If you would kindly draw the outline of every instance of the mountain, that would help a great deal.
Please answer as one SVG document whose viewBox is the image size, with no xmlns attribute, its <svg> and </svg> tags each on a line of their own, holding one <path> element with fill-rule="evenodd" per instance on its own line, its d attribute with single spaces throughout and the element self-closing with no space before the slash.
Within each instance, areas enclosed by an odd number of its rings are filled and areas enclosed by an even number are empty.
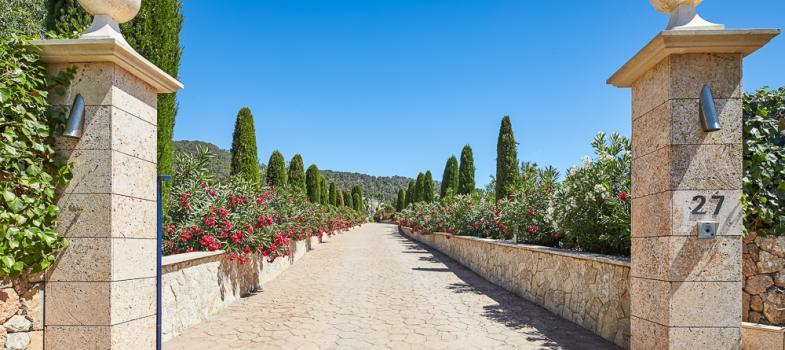
<svg viewBox="0 0 785 350">
<path fill-rule="evenodd" d="M 349 190 L 355 185 L 358 184 L 362 187 L 364 196 L 381 200 L 383 202 L 394 205 L 397 197 L 397 193 L 400 188 L 406 188 L 411 178 L 399 176 L 374 176 L 352 172 L 346 172 L 330 170 L 321 170 L 321 173 L 325 178 L 327 182 L 335 182 L 338 188 Z M 216 155 L 216 159 L 210 164 L 210 169 L 219 180 L 228 179 L 230 171 L 231 156 L 229 151 L 222 149 L 211 143 L 197 140 L 193 141 L 184 140 L 174 141 L 175 153 L 195 153 L 198 147 L 206 148 L 212 153 Z M 266 168 L 264 164 L 259 164 L 264 175 Z M 439 188 L 438 181 L 434 188 Z"/>
</svg>

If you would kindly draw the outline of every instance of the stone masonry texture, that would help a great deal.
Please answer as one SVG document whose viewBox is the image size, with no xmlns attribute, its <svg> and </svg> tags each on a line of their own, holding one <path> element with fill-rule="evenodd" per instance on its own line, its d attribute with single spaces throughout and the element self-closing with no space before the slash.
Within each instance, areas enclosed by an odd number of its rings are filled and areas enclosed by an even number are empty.
<svg viewBox="0 0 785 350">
<path fill-rule="evenodd" d="M 187 331 L 164 344 L 166 350 L 191 349 L 508 349 L 618 349 L 616 345 L 490 282 L 446 256 L 402 235 L 394 225 L 368 224 L 359 229 L 343 234 L 312 252 L 275 279 L 262 286 L 262 290 L 252 296 L 239 300 L 201 324 L 191 327 Z"/>
</svg>

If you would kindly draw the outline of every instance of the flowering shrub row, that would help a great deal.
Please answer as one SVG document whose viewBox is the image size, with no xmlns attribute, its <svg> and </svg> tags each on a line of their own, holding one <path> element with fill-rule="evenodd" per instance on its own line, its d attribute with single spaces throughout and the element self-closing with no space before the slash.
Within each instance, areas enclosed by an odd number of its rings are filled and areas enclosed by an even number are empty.
<svg viewBox="0 0 785 350">
<path fill-rule="evenodd" d="M 345 230 L 362 223 L 365 217 L 350 208 L 325 205 L 310 202 L 300 190 L 287 188 L 261 187 L 236 176 L 225 183 L 215 182 L 207 167 L 213 156 L 204 149 L 196 154 L 181 154 L 176 160 L 170 200 L 172 205 L 165 219 L 163 253 L 167 255 L 196 251 L 207 251 L 224 250 L 229 254 L 229 258 L 244 263 L 250 254 L 260 254 L 267 257 L 270 262 L 281 256 L 289 256 L 289 240 L 302 240 L 312 236 L 330 235 L 339 230 Z"/>
<path fill-rule="evenodd" d="M 551 167 L 539 168 L 534 164 L 522 163 L 521 175 L 510 187 L 510 195 L 496 202 L 494 194 L 477 192 L 467 195 L 449 196 L 435 203 L 415 203 L 397 214 L 397 223 L 423 233 L 439 232 L 498 239 L 516 239 L 520 242 L 551 246 L 560 246 L 585 251 L 608 254 L 629 255 L 630 243 L 630 204 L 628 196 L 630 188 L 630 140 L 617 134 L 611 135 L 608 141 L 605 134 L 599 133 L 592 143 L 595 153 L 595 159 L 585 158 L 581 165 L 574 167 L 568 171 L 562 183 L 558 182 L 559 173 Z"/>
</svg>

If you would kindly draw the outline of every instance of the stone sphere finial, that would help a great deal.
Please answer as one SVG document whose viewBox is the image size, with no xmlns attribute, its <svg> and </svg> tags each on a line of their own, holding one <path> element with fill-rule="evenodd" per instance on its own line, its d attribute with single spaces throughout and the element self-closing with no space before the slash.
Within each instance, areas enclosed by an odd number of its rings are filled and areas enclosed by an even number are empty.
<svg viewBox="0 0 785 350">
<path fill-rule="evenodd" d="M 124 23 L 129 21 L 137 15 L 141 5 L 141 0 L 77 0 L 86 11 L 95 16 L 102 15 L 108 16 L 118 23 Z"/>
<path fill-rule="evenodd" d="M 128 45 L 120 32 L 119 23 L 124 23 L 130 21 L 137 15 L 141 5 L 141 0 L 77 0 L 86 11 L 94 16 L 92 26 L 83 33 L 81 38 L 86 39 L 109 38 L 113 38 L 122 43 Z"/>
<path fill-rule="evenodd" d="M 649 0 L 656 10 L 663 12 L 671 16 L 666 30 L 699 30 L 724 29 L 724 25 L 709 22 L 700 17 L 696 11 L 696 7 L 704 0 Z"/>
</svg>

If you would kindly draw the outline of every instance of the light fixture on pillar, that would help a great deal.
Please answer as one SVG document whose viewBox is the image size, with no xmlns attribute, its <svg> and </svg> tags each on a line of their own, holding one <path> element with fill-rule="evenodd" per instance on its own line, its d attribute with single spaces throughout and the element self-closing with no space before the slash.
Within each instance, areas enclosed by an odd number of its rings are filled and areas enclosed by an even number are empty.
<svg viewBox="0 0 785 350">
<path fill-rule="evenodd" d="M 86 11 L 94 16 L 91 27 L 82 34 L 81 38 L 85 39 L 112 38 L 116 39 L 120 42 L 127 45 L 127 43 L 121 33 L 119 26 L 120 23 L 128 22 L 136 16 L 141 6 L 141 0 L 77 0 Z"/>
<path fill-rule="evenodd" d="M 720 122 L 718 117 L 711 89 L 708 85 L 704 85 L 700 94 L 700 114 L 702 118 L 703 126 L 705 132 L 710 132 L 719 131 L 721 128 Z"/>
<path fill-rule="evenodd" d="M 699 16 L 696 11 L 696 7 L 704 0 L 650 0 L 651 4 L 659 11 L 663 12 L 670 15 L 670 20 L 665 30 L 723 30 L 725 25 L 708 22 Z"/>
<path fill-rule="evenodd" d="M 81 94 L 77 94 L 71 106 L 67 122 L 65 131 L 63 132 L 63 136 L 74 138 L 81 138 L 83 132 L 83 128 L 85 112 L 85 107 L 84 100 Z"/>
</svg>

